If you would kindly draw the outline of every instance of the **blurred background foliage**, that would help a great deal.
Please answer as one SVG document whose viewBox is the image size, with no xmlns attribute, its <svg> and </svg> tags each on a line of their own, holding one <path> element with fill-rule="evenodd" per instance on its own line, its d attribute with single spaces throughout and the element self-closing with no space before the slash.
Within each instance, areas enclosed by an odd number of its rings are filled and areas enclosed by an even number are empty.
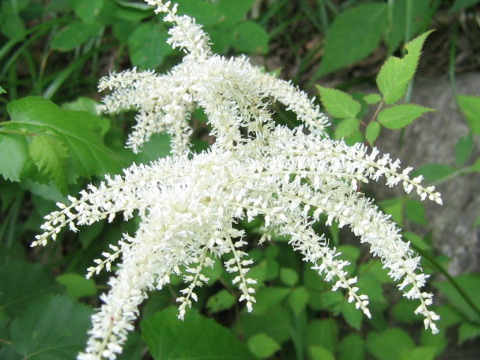
<svg viewBox="0 0 480 360">
<path fill-rule="evenodd" d="M 117 173 L 133 162 L 148 162 L 169 154 L 168 138 L 156 135 L 138 156 L 123 148 L 125 137 L 134 120 L 131 112 L 109 118 L 98 115 L 94 107 L 102 96 L 95 91 L 99 77 L 133 67 L 165 72 L 182 58 L 166 44 L 167 27 L 144 2 L 121 0 L 3 0 L 0 5 L 0 251 L 0 358 L 5 360 L 28 359 L 42 360 L 71 359 L 84 347 L 93 309 L 99 305 L 98 295 L 107 290 L 105 273 L 86 281 L 85 268 L 125 232 L 135 232 L 136 222 L 99 223 L 75 233 L 60 233 L 57 241 L 44 248 L 29 248 L 44 216 L 55 208 L 56 201 L 66 202 L 67 193 L 73 194 L 108 173 Z M 356 360 L 372 359 L 409 360 L 447 359 L 449 347 L 467 344 L 479 356 L 480 314 L 480 275 L 475 272 L 452 277 L 445 271 L 449 260 L 435 249 L 433 238 L 406 231 L 403 235 L 424 258 L 424 270 L 433 276 L 432 286 L 439 293 L 437 311 L 442 317 L 439 336 L 423 331 L 420 319 L 412 314 L 416 306 L 400 296 L 378 261 L 356 245 L 347 232 L 317 224 L 317 231 L 326 233 L 351 264 L 348 272 L 359 276 L 359 286 L 370 296 L 373 319 L 365 319 L 339 292 L 335 292 L 288 247 L 287 239 L 278 238 L 274 243 L 248 248 L 255 265 L 250 274 L 258 280 L 256 309 L 249 315 L 237 301 L 238 293 L 219 261 L 206 275 L 211 279 L 184 323 L 176 320 L 174 305 L 180 279 L 175 279 L 168 288 L 152 294 L 143 306 L 136 333 L 132 333 L 121 359 L 235 358 L 239 359 Z M 417 75 L 448 75 L 454 89 L 457 74 L 480 70 L 480 0 L 399 0 L 377 1 L 357 0 L 178 0 L 180 11 L 195 17 L 211 36 L 214 52 L 229 56 L 248 54 L 254 62 L 316 95 L 315 84 L 347 91 L 354 85 L 373 83 L 384 61 L 391 55 L 404 56 L 403 44 L 429 29 L 435 29 L 426 42 Z M 463 172 L 432 166 L 423 169 L 430 181 L 480 171 L 480 161 L 471 158 L 475 152 L 474 140 L 480 133 L 480 97 L 467 96 L 457 98 L 471 132 L 457 144 L 456 155 L 460 167 L 469 161 Z M 379 205 L 401 225 L 406 221 L 428 228 L 425 207 L 418 201 L 405 197 L 383 200 Z M 204 115 L 197 111 L 192 119 L 195 151 L 202 151 L 211 141 Z M 259 236 L 262 218 L 250 223 L 241 223 L 253 245 Z M 280 106 L 274 106 L 279 123 L 295 125 L 297 120 Z M 362 130 L 348 131 L 348 142 L 364 141 Z"/>
</svg>

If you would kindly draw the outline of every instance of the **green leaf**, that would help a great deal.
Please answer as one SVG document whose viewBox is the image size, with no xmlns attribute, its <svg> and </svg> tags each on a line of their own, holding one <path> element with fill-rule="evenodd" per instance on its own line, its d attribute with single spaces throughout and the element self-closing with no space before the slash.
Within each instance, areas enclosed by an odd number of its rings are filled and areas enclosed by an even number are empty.
<svg viewBox="0 0 480 360">
<path fill-rule="evenodd" d="M 275 287 L 272 286 L 259 289 L 256 295 L 256 302 L 254 308 L 254 314 L 262 314 L 273 308 L 278 306 L 287 296 L 290 292 L 290 289 L 282 287 Z"/>
<path fill-rule="evenodd" d="M 205 359 L 246 360 L 255 359 L 248 349 L 229 329 L 225 328 L 218 324 L 213 320 L 202 316 L 195 309 L 189 309 L 184 321 L 180 321 L 177 317 L 178 308 L 170 307 L 141 322 L 142 333 L 143 338 L 149 349 L 150 353 L 154 359 L 168 360 L 193 359 Z"/>
<path fill-rule="evenodd" d="M 253 54 L 265 54 L 268 52 L 268 48 L 269 36 L 265 29 L 256 23 L 252 21 L 248 21 L 238 24 L 234 29 L 234 37 L 231 45 L 237 49 L 238 51 Z"/>
<path fill-rule="evenodd" d="M 476 134 L 480 134 L 480 97 L 475 96 L 459 95 L 457 98 L 457 102 L 459 106 L 461 111 L 466 118 L 468 125 L 472 131 Z"/>
<path fill-rule="evenodd" d="M 409 241 L 414 245 L 420 249 L 425 251 L 427 250 L 431 250 L 432 246 L 426 242 L 423 238 L 416 234 L 411 232 L 406 231 L 403 235 L 404 235 L 405 239 Z"/>
<path fill-rule="evenodd" d="M 222 20 L 223 12 L 217 8 L 219 7 L 210 2 L 206 2 L 201 0 L 181 0 L 179 1 L 175 1 L 179 4 L 178 11 L 178 15 L 188 15 L 196 19 L 197 23 L 201 24 L 204 26 L 206 26 L 218 23 Z"/>
<path fill-rule="evenodd" d="M 331 116 L 337 118 L 353 118 L 360 112 L 361 106 L 359 102 L 355 100 L 352 96 L 342 91 L 332 88 L 327 88 L 316 85 L 320 94 L 321 100 L 323 105 Z"/>
<path fill-rule="evenodd" d="M 251 9 L 254 3 L 254 0 L 239 0 L 235 1 L 227 0 L 217 0 L 219 10 L 224 14 L 224 18 L 222 20 L 222 24 L 225 28 L 233 24 L 241 21 L 245 19 L 249 10 Z"/>
<path fill-rule="evenodd" d="M 335 139 L 337 140 L 345 138 L 347 138 L 359 129 L 359 120 L 355 118 L 346 118 L 348 119 L 343 119 L 337 126 L 335 129 Z"/>
<path fill-rule="evenodd" d="M 299 278 L 297 271 L 294 270 L 290 268 L 284 267 L 283 266 L 280 270 L 280 279 L 285 285 L 289 286 L 293 286 L 298 282 Z"/>
<path fill-rule="evenodd" d="M 362 311 L 357 309 L 356 310 L 355 304 L 344 301 L 342 304 L 341 308 L 341 312 L 343 317 L 347 323 L 349 325 L 357 330 L 361 330 L 361 325 L 364 315 Z"/>
<path fill-rule="evenodd" d="M 166 43 L 168 36 L 166 29 L 163 25 L 155 24 L 150 22 L 138 26 L 128 39 L 127 43 L 132 64 L 141 68 L 142 69 L 154 69 L 162 63 L 165 57 L 173 52 L 172 48 Z"/>
<path fill-rule="evenodd" d="M 261 333 L 256 335 L 255 335 L 249 339 L 247 343 L 248 347 L 253 354 L 259 358 L 263 359 L 267 358 L 271 356 L 281 348 L 279 344 L 267 334 Z"/>
<path fill-rule="evenodd" d="M 405 94 L 407 86 L 414 76 L 423 44 L 426 38 L 431 32 L 431 30 L 419 36 L 405 45 L 408 53 L 402 60 L 394 56 L 389 57 L 382 67 L 376 79 L 377 85 L 381 93 L 386 104 L 392 105 L 402 98 Z"/>
<path fill-rule="evenodd" d="M 434 282 L 434 286 L 441 290 L 444 296 L 448 299 L 451 306 L 457 309 L 462 313 L 470 320 L 474 322 L 480 322 L 480 317 L 476 311 L 469 305 L 453 286 L 452 284 L 447 281 L 443 282 Z M 475 304 L 480 304 L 480 293 L 478 290 L 480 287 L 480 273 L 471 273 L 469 274 L 464 274 L 454 277 L 457 283 L 471 300 Z"/>
<path fill-rule="evenodd" d="M 30 161 L 27 142 L 24 135 L 2 133 L 0 128 L 0 173 L 4 179 L 17 182 L 21 181 L 22 176 L 27 168 Z"/>
<path fill-rule="evenodd" d="M 398 129 L 402 128 L 406 126 L 422 115 L 428 112 L 435 111 L 432 109 L 412 104 L 402 104 L 398 105 L 392 106 L 381 111 L 378 115 L 378 121 L 384 126 L 389 129 Z"/>
<path fill-rule="evenodd" d="M 366 57 L 370 54 L 378 47 L 386 26 L 387 20 L 387 8 L 386 4 L 378 3 L 367 4 L 349 8 L 338 15 L 335 19 L 329 30 L 325 45 L 323 58 L 319 70 L 316 76 L 322 76 L 362 59 Z"/>
<path fill-rule="evenodd" d="M 355 333 L 351 333 L 344 337 L 340 343 L 339 348 L 339 360 L 365 360 L 366 356 L 365 346 L 364 342 L 362 338 L 359 334 Z"/>
<path fill-rule="evenodd" d="M 465 136 L 459 139 L 456 145 L 455 150 L 455 156 L 457 165 L 460 166 L 464 165 L 471 156 L 474 148 L 473 135 L 470 133 Z"/>
<path fill-rule="evenodd" d="M 317 346 L 323 347 L 332 353 L 335 353 L 339 342 L 338 337 L 339 330 L 337 322 L 333 318 L 322 320 L 314 320 L 310 322 L 307 328 L 306 340 L 306 344 L 308 347 Z"/>
<path fill-rule="evenodd" d="M 309 299 L 309 293 L 305 287 L 298 287 L 298 288 L 291 292 L 288 297 L 288 302 L 293 312 L 297 317 L 300 316 L 301 312 L 305 310 L 307 304 Z"/>
<path fill-rule="evenodd" d="M 379 205 L 382 210 L 386 213 L 391 215 L 393 220 L 401 226 L 403 225 L 403 199 L 401 198 L 395 198 L 391 199 L 385 200 L 379 202 Z"/>
<path fill-rule="evenodd" d="M 426 181 L 431 182 L 435 182 L 445 178 L 451 175 L 455 172 L 455 168 L 446 165 L 440 164 L 435 164 L 433 163 L 422 166 L 415 170 L 414 175 L 415 177 L 419 174 L 423 175 Z"/>
<path fill-rule="evenodd" d="M 363 99 L 367 104 L 372 105 L 377 103 L 381 101 L 382 99 L 381 95 L 377 94 L 369 94 L 365 96 L 364 95 Z"/>
<path fill-rule="evenodd" d="M 73 182 L 78 176 L 89 177 L 93 175 L 118 172 L 124 163 L 120 157 L 104 145 L 99 126 L 99 118 L 86 112 L 70 111 L 62 109 L 50 101 L 39 97 L 26 97 L 20 100 L 15 100 L 8 104 L 7 109 L 13 121 L 3 127 L 7 130 L 17 130 L 22 129 L 32 133 L 47 134 L 54 134 L 56 139 L 62 143 L 68 150 L 70 157 L 65 170 L 68 182 Z"/>
<path fill-rule="evenodd" d="M 387 303 L 386 299 L 383 294 L 383 288 L 380 283 L 380 282 L 374 275 L 370 274 L 367 274 L 359 276 L 356 286 L 360 287 L 360 291 L 368 296 L 371 302 Z"/>
<path fill-rule="evenodd" d="M 243 312 L 237 324 L 237 329 L 239 334 L 246 338 L 249 338 L 258 333 L 265 333 L 274 339 L 279 343 L 283 343 L 289 339 L 291 335 L 289 329 L 291 326 L 290 320 L 291 316 L 286 306 L 279 306 L 268 309 L 265 313 L 257 314 L 256 305 L 255 303 L 253 313 Z"/>
<path fill-rule="evenodd" d="M 469 322 L 462 322 L 458 330 L 458 341 L 460 345 L 466 341 L 472 340 L 477 338 L 480 337 L 480 326 Z"/>
<path fill-rule="evenodd" d="M 399 360 L 432 360 L 435 358 L 436 352 L 436 348 L 434 347 L 414 347 L 416 348 L 409 349 L 405 351 L 402 351 L 400 355 Z"/>
<path fill-rule="evenodd" d="M 378 137 L 380 132 L 381 127 L 380 124 L 376 121 L 372 121 L 367 125 L 365 136 L 370 145 L 374 146 L 373 145 L 375 141 Z"/>
<path fill-rule="evenodd" d="M 65 145 L 50 134 L 41 134 L 34 136 L 28 147 L 30 156 L 39 171 L 45 176 L 53 180 L 58 189 L 63 193 L 67 193 L 67 182 L 65 170 L 66 163 L 68 156 L 68 151 Z"/>
<path fill-rule="evenodd" d="M 83 44 L 88 40 L 96 36 L 100 29 L 100 24 L 95 23 L 93 24 L 88 24 L 78 21 L 71 23 L 55 35 L 52 41 L 51 48 L 64 52 L 70 51 Z"/>
<path fill-rule="evenodd" d="M 391 328 L 380 333 L 374 332 L 370 332 L 367 338 L 366 345 L 369 352 L 379 360 L 400 360 L 400 352 L 414 348 L 414 343 L 410 336 L 404 330 L 397 328 Z"/>
<path fill-rule="evenodd" d="M 415 302 L 410 300 L 402 297 L 394 306 L 392 309 L 392 314 L 394 318 L 398 321 L 402 323 L 408 324 L 412 324 L 419 321 L 420 317 L 414 314 L 414 312 L 419 305 Z"/>
<path fill-rule="evenodd" d="M 4 89 L 4 88 L 0 86 L 0 94 L 3 94 L 8 92 Z"/>
<path fill-rule="evenodd" d="M 44 295 L 54 292 L 63 291 L 62 286 L 55 282 L 53 278 L 38 264 L 31 264 L 23 262 L 15 262 L 17 261 L 4 264 L 0 268 L 0 310 L 2 310 L 8 315 L 15 316 L 22 312 L 28 305 L 35 302 Z"/>
<path fill-rule="evenodd" d="M 427 225 L 427 222 L 425 206 L 423 202 L 415 200 L 410 200 L 409 198 L 406 202 L 405 206 L 405 210 L 407 218 L 412 222 L 416 224 L 423 225 Z"/>
<path fill-rule="evenodd" d="M 230 308 L 234 305 L 236 301 L 236 297 L 226 290 L 224 289 L 218 292 L 209 298 L 207 302 L 207 306 L 211 312 L 217 312 L 225 310 Z"/>
<path fill-rule="evenodd" d="M 333 354 L 328 350 L 320 346 L 311 346 L 310 349 L 311 359 L 314 360 L 335 360 L 335 358 Z"/>
<path fill-rule="evenodd" d="M 84 349 L 87 338 L 87 331 L 91 326 L 91 316 L 93 311 L 90 307 L 74 302 L 69 296 L 49 296 L 34 302 L 20 315 L 13 321 L 11 329 L 12 339 L 12 345 L 18 353 L 22 354 L 25 359 L 38 360 L 61 360 L 74 358 L 78 352 Z"/>
<path fill-rule="evenodd" d="M 75 13 L 80 19 L 87 24 L 92 24 L 102 8 L 104 0 L 87 1 L 83 0 L 68 0 L 73 6 Z"/>
<path fill-rule="evenodd" d="M 91 279 L 87 279 L 83 276 L 77 274 L 71 273 L 67 273 L 69 274 L 64 274 L 57 277 L 56 281 L 65 286 L 69 295 L 75 299 L 77 299 L 86 296 L 93 296 L 97 293 L 95 282 Z"/>
</svg>

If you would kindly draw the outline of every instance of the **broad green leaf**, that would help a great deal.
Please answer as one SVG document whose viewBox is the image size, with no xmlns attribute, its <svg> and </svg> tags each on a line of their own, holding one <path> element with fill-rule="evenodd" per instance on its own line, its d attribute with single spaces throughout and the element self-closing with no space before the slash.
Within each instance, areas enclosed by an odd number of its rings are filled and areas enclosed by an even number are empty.
<svg viewBox="0 0 480 360">
<path fill-rule="evenodd" d="M 431 182 L 435 182 L 450 176 L 455 172 L 455 168 L 446 165 L 433 163 L 422 166 L 415 170 L 416 171 L 412 174 L 416 177 L 419 173 L 423 175 L 426 181 Z"/>
<path fill-rule="evenodd" d="M 372 105 L 377 103 L 381 101 L 382 99 L 381 95 L 377 94 L 369 94 L 365 96 L 364 95 L 363 99 L 367 104 Z"/>
<path fill-rule="evenodd" d="M 461 111 L 466 118 L 468 125 L 472 131 L 476 134 L 480 134 L 480 97 L 475 96 L 459 95 L 457 98 L 457 102 L 459 106 Z"/>
<path fill-rule="evenodd" d="M 331 351 L 328 350 L 320 346 L 311 346 L 310 349 L 311 359 L 314 360 L 335 360 L 335 358 Z"/>
<path fill-rule="evenodd" d="M 452 14 L 453 12 L 461 10 L 471 6 L 480 2 L 480 0 L 456 0 L 454 4 L 452 6 L 448 11 L 448 14 Z"/>
<path fill-rule="evenodd" d="M 347 138 L 359 129 L 359 120 L 355 118 L 346 118 L 348 119 L 343 119 L 337 126 L 335 129 L 335 136 L 334 136 L 336 140 Z"/>
<path fill-rule="evenodd" d="M 298 287 L 288 295 L 288 302 L 293 312 L 297 317 L 300 316 L 301 312 L 305 310 L 307 304 L 309 299 L 309 293 L 305 287 Z"/>
<path fill-rule="evenodd" d="M 387 301 L 383 294 L 383 288 L 380 282 L 374 275 L 370 274 L 367 274 L 359 276 L 358 281 L 356 285 L 360 288 L 360 292 L 366 294 L 369 298 L 371 302 L 375 302 L 386 303 Z"/>
<path fill-rule="evenodd" d="M 356 309 L 355 304 L 344 301 L 342 304 L 341 308 L 341 312 L 343 317 L 348 325 L 349 325 L 357 330 L 361 330 L 361 324 L 364 317 L 364 315 L 362 311 L 358 309 Z M 363 293 L 363 288 L 362 291 Z"/>
<path fill-rule="evenodd" d="M 266 334 L 262 333 L 253 336 L 249 339 L 247 343 L 248 347 L 253 354 L 262 360 L 271 356 L 281 348 L 279 344 L 273 339 Z"/>
<path fill-rule="evenodd" d="M 392 314 L 395 319 L 399 322 L 407 324 L 412 324 L 421 320 L 421 319 L 417 314 L 416 316 L 414 312 L 419 304 L 403 297 L 392 307 Z"/>
<path fill-rule="evenodd" d="M 217 0 L 219 10 L 224 14 L 224 18 L 222 20 L 222 26 L 226 27 L 239 22 L 245 19 L 249 10 L 251 9 L 254 3 L 254 0 L 239 0 L 235 1 L 227 0 Z"/>
<path fill-rule="evenodd" d="M 67 273 L 69 274 L 64 274 L 57 277 L 56 281 L 65 286 L 68 294 L 73 298 L 76 299 L 86 296 L 93 296 L 97 293 L 95 282 L 91 279 L 87 279 L 83 276 L 77 274 L 71 273 Z"/>
<path fill-rule="evenodd" d="M 399 0 L 392 1 L 392 3 L 389 29 L 386 33 L 386 42 L 389 54 L 393 53 L 399 46 L 401 42 L 409 39 L 405 39 L 405 27 L 408 21 L 410 33 L 412 37 L 427 26 L 433 14 L 431 1 L 421 1 Z M 411 11 L 407 15 L 407 2 L 410 2 Z"/>
<path fill-rule="evenodd" d="M 280 270 L 280 279 L 285 285 L 290 286 L 294 286 L 298 282 L 299 278 L 298 272 L 290 268 L 284 267 L 283 266 Z"/>
<path fill-rule="evenodd" d="M 407 351 L 402 351 L 400 355 L 399 360 L 432 360 L 435 358 L 436 352 L 436 348 L 434 347 L 414 347 L 414 348 L 406 350 Z"/>
<path fill-rule="evenodd" d="M 238 24 L 234 29 L 234 37 L 232 41 L 232 46 L 239 51 L 248 53 L 253 54 L 266 54 L 268 51 L 268 47 L 269 37 L 267 32 L 261 26 L 256 23 L 252 21 L 248 21 Z"/>
<path fill-rule="evenodd" d="M 379 202 L 379 205 L 382 210 L 386 213 L 391 215 L 393 220 L 398 224 L 403 227 L 403 199 L 401 198 L 394 198 L 392 199 L 384 200 Z"/>
<path fill-rule="evenodd" d="M 365 136 L 369 144 L 373 146 L 374 143 L 378 137 L 381 129 L 381 125 L 376 121 L 373 121 L 368 124 L 366 129 Z"/>
<path fill-rule="evenodd" d="M 427 250 L 431 250 L 432 246 L 426 242 L 423 238 L 416 234 L 415 233 L 406 231 L 403 235 L 405 239 L 409 241 L 414 245 L 420 249 L 425 251 Z"/>
<path fill-rule="evenodd" d="M 432 109 L 412 104 L 402 104 L 398 105 L 392 106 L 381 111 L 378 115 L 378 121 L 384 126 L 389 129 L 398 129 L 402 128 L 406 126 L 422 115 L 428 112 L 435 111 Z"/>
<path fill-rule="evenodd" d="M 471 156 L 474 148 L 473 135 L 470 133 L 465 136 L 459 139 L 456 145 L 455 150 L 455 156 L 457 165 L 460 166 L 464 165 Z"/>
<path fill-rule="evenodd" d="M 431 32 L 431 30 L 419 36 L 405 45 L 405 47 L 408 52 L 402 60 L 394 56 L 389 57 L 382 67 L 376 79 L 377 85 L 381 93 L 386 104 L 392 105 L 402 98 L 405 94 L 407 86 L 414 76 L 423 44 L 426 38 Z"/>
<path fill-rule="evenodd" d="M 87 338 L 87 331 L 91 326 L 91 316 L 94 310 L 85 305 L 74 302 L 72 298 L 65 296 L 48 296 L 34 302 L 21 314 L 13 321 L 11 329 L 12 337 L 12 345 L 25 359 L 38 360 L 56 360 L 73 359 L 85 346 Z"/>
<path fill-rule="evenodd" d="M 407 218 L 412 222 L 416 224 L 423 225 L 427 225 L 427 222 L 425 206 L 423 202 L 415 200 L 409 200 L 409 198 L 406 202 L 405 206 L 405 210 Z"/>
<path fill-rule="evenodd" d="M 343 67 L 351 64 L 368 56 L 378 47 L 386 26 L 387 20 L 387 8 L 386 4 L 378 3 L 367 4 L 349 8 L 338 15 L 335 19 L 329 30 L 325 45 L 323 59 L 316 77 L 325 75 Z"/>
<path fill-rule="evenodd" d="M 339 360 L 365 360 L 366 356 L 365 346 L 364 342 L 362 338 L 359 334 L 355 333 L 350 333 L 342 339 L 339 345 Z"/>
<path fill-rule="evenodd" d="M 98 23 L 88 24 L 80 21 L 76 21 L 71 23 L 55 35 L 52 41 L 51 47 L 54 49 L 65 52 L 72 50 L 78 46 L 82 45 L 88 40 L 94 37 L 98 34 L 100 27 Z"/>
<path fill-rule="evenodd" d="M 470 320 L 474 322 L 480 322 L 480 317 L 449 282 L 445 281 L 446 282 L 434 282 L 434 286 L 441 290 L 444 296 L 448 299 L 451 306 L 457 309 L 466 316 Z M 478 290 L 480 287 L 480 273 L 471 273 L 469 274 L 464 274 L 454 277 L 457 283 L 472 301 L 476 305 L 480 304 L 480 293 Z"/>
<path fill-rule="evenodd" d="M 353 118 L 361 111 L 361 106 L 359 102 L 355 100 L 352 96 L 342 91 L 336 89 L 317 86 L 321 99 L 323 105 L 331 116 L 337 118 Z"/>
<path fill-rule="evenodd" d="M 314 320 L 310 322 L 307 328 L 306 340 L 306 344 L 308 347 L 317 346 L 323 347 L 332 353 L 336 352 L 339 341 L 338 338 L 339 330 L 337 322 L 332 318 L 322 320 Z"/>
<path fill-rule="evenodd" d="M 55 282 L 48 272 L 38 264 L 33 264 L 22 262 L 11 262 L 0 266 L 0 310 L 11 316 L 15 316 L 22 312 L 28 305 L 35 302 L 41 297 L 50 293 L 63 291 L 63 287 L 59 284 Z"/>
<path fill-rule="evenodd" d="M 16 134 L 2 133 L 0 128 L 0 173 L 4 179 L 17 182 L 21 181 L 22 176 L 30 161 L 27 142 L 25 136 Z"/>
<path fill-rule="evenodd" d="M 163 25 L 156 24 L 149 22 L 137 27 L 135 31 L 130 35 L 127 42 L 130 56 L 133 65 L 137 66 L 143 69 L 154 69 L 162 63 L 165 57 L 174 51 L 166 42 L 168 37 L 167 31 Z"/>
<path fill-rule="evenodd" d="M 241 334 L 244 338 L 249 338 L 259 333 L 265 333 L 277 341 L 277 343 L 282 343 L 290 339 L 291 334 L 289 330 L 291 326 L 290 320 L 291 316 L 286 306 L 279 306 L 270 308 L 264 313 L 257 314 L 256 303 L 252 313 L 243 312 L 237 324 L 239 336 Z"/>
<path fill-rule="evenodd" d="M 0 94 L 3 94 L 7 92 L 4 88 L 0 86 Z"/>
<path fill-rule="evenodd" d="M 202 316 L 195 309 L 189 309 L 184 321 L 180 321 L 177 317 L 178 308 L 171 307 L 167 309 L 159 312 L 141 323 L 142 333 L 143 338 L 153 358 L 158 360 L 191 359 L 207 359 L 244 360 L 255 359 L 254 355 L 250 353 L 248 349 L 229 329 L 225 328 L 218 324 L 214 320 Z"/>
<path fill-rule="evenodd" d="M 400 360 L 400 352 L 414 348 L 414 343 L 410 335 L 403 330 L 398 328 L 391 328 L 379 333 L 375 332 L 370 332 L 367 338 L 366 345 L 369 352 L 379 360 Z"/>
<path fill-rule="evenodd" d="M 370 274 L 374 276 L 382 284 L 395 282 L 388 276 L 388 270 L 384 268 L 382 262 L 377 259 L 372 259 L 367 263 L 359 265 L 359 269 L 358 270 L 360 275 L 363 274 Z"/>
<path fill-rule="evenodd" d="M 216 5 L 211 2 L 207 2 L 200 0 L 181 0 L 179 1 L 175 1 L 179 4 L 178 11 L 179 15 L 188 15 L 196 19 L 197 23 L 201 24 L 204 26 L 215 24 L 222 20 L 222 11 Z"/>
<path fill-rule="evenodd" d="M 39 97 L 26 97 L 20 100 L 15 100 L 8 104 L 7 109 L 13 122 L 6 124 L 3 128 L 15 130 L 22 129 L 32 133 L 52 133 L 67 149 L 70 157 L 65 170 L 69 182 L 75 181 L 78 176 L 88 177 L 107 173 L 118 172 L 123 164 L 122 159 L 111 150 L 104 145 L 100 132 L 98 117 L 85 112 L 71 111 L 62 109 L 50 101 Z"/>
<path fill-rule="evenodd" d="M 469 322 L 462 322 L 458 330 L 458 341 L 460 345 L 466 341 L 472 340 L 477 338 L 480 337 L 480 326 Z"/>
<path fill-rule="evenodd" d="M 256 302 L 254 306 L 254 314 L 262 314 L 273 308 L 278 306 L 287 297 L 290 292 L 290 289 L 282 287 L 278 287 L 268 286 L 270 287 L 265 287 L 258 290 L 256 296 Z"/>
<path fill-rule="evenodd" d="M 58 189 L 63 193 L 67 193 L 67 182 L 65 169 L 68 156 L 68 151 L 65 145 L 60 141 L 50 134 L 37 134 L 33 139 L 28 146 L 30 156 L 33 162 L 39 170 L 41 174 L 53 180 Z"/>
<path fill-rule="evenodd" d="M 76 15 L 84 22 L 91 25 L 94 21 L 96 16 L 99 14 L 104 2 L 104 0 L 87 1 L 83 0 L 69 0 L 73 7 Z"/>
<path fill-rule="evenodd" d="M 212 312 L 217 312 L 225 310 L 231 308 L 236 302 L 236 297 L 226 290 L 224 289 L 218 292 L 212 296 L 208 299 L 207 304 L 208 309 Z"/>
</svg>

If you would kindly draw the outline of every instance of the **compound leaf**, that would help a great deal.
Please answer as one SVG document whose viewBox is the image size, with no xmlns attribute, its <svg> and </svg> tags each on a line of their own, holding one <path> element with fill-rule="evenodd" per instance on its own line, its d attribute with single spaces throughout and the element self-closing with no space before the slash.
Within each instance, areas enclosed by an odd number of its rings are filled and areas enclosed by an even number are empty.
<svg viewBox="0 0 480 360">
<path fill-rule="evenodd" d="M 320 92 L 321 100 L 323 105 L 331 116 L 337 118 L 352 118 L 356 116 L 361 110 L 361 106 L 359 102 L 354 99 L 348 94 L 342 91 L 336 89 L 317 86 L 318 91 Z"/>
<path fill-rule="evenodd" d="M 392 106 L 381 111 L 378 115 L 378 121 L 384 126 L 389 129 L 398 129 L 402 128 L 406 126 L 412 122 L 417 118 L 423 114 L 429 112 L 434 111 L 433 109 L 412 104 L 402 104 L 393 106 Z"/>
</svg>

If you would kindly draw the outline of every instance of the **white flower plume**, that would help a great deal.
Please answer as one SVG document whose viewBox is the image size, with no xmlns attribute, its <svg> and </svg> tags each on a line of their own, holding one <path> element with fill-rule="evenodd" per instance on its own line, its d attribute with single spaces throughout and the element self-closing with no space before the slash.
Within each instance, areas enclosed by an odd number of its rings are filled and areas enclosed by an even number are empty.
<svg viewBox="0 0 480 360">
<path fill-rule="evenodd" d="M 356 191 L 358 183 L 385 178 L 388 187 L 400 183 L 408 194 L 414 189 L 423 201 L 426 197 L 441 204 L 441 198 L 434 188 L 420 186 L 421 177 L 411 179 L 408 175 L 412 168 L 400 169 L 400 161 L 394 161 L 387 155 L 380 157 L 376 148 L 369 152 L 364 145 L 347 146 L 344 142 L 328 140 L 323 131 L 328 122 L 313 101 L 290 83 L 275 78 L 250 65 L 245 57 L 227 59 L 211 53 L 208 37 L 192 17 L 176 15 L 176 6 L 156 0 L 145 0 L 157 10 L 166 13 L 165 21 L 172 23 L 169 42 L 174 47 L 181 48 L 186 54 L 182 62 L 165 75 L 133 70 L 111 75 L 100 81 L 99 90 L 109 89 L 113 91 L 103 99 L 102 111 L 113 113 L 127 109 L 138 110 L 137 123 L 127 143 L 136 152 L 154 133 L 165 132 L 171 136 L 173 155 L 148 165 L 134 165 L 124 170 L 124 176 L 107 177 L 98 187 L 91 185 L 68 205 L 58 204 L 60 209 L 47 216 L 42 233 L 32 245 L 45 245 L 65 226 L 76 232 L 78 225 L 89 225 L 104 219 L 112 221 L 119 212 L 128 221 L 136 212 L 141 220 L 135 236 L 126 235 L 87 271 L 89 276 L 111 267 L 112 262 L 121 257 L 115 276 L 110 279 L 111 290 L 102 296 L 103 305 L 92 317 L 93 324 L 86 350 L 77 357 L 82 360 L 116 359 L 138 315 L 138 307 L 147 297 L 147 292 L 168 285 L 171 274 L 182 274 L 186 285 L 178 298 L 180 319 L 196 299 L 195 288 L 208 282 L 201 269 L 213 265 L 215 259 L 222 259 L 227 270 L 236 274 L 235 281 L 250 312 L 254 308 L 254 280 L 247 275 L 252 262 L 242 249 L 246 243 L 243 231 L 234 226 L 242 219 L 250 221 L 259 216 L 264 218 L 265 234 L 260 241 L 269 240 L 272 233 L 289 236 L 291 245 L 328 281 L 334 281 L 333 290 L 343 288 L 350 300 L 369 317 L 368 298 L 355 286 L 357 278 L 349 278 L 345 267 L 349 263 L 338 258 L 339 252 L 329 246 L 326 238 L 313 230 L 312 226 L 323 214 L 327 216 L 327 224 L 337 221 L 341 227 L 348 225 L 363 243 L 369 243 L 371 254 L 378 256 L 407 298 L 419 300 L 416 312 L 424 316 L 425 327 L 437 332 L 434 322 L 439 317 L 427 308 L 432 302 L 432 295 L 422 291 L 427 278 L 419 266 L 420 260 L 403 240 L 396 225 L 369 200 Z M 189 149 L 191 130 L 188 121 L 193 109 L 203 108 L 216 141 L 208 150 L 200 154 L 190 154 Z M 274 124 L 268 101 L 279 101 L 296 114 L 306 125 L 293 130 Z"/>
</svg>

